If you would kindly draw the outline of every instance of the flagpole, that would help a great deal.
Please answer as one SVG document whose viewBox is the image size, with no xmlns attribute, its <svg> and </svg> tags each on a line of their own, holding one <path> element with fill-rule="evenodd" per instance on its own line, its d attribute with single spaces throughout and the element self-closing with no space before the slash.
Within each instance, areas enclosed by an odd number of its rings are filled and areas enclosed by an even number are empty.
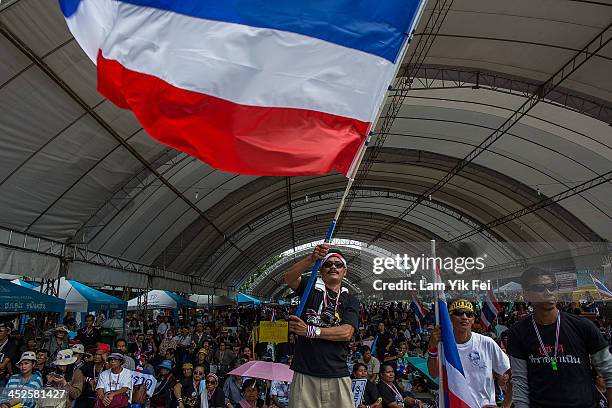
<svg viewBox="0 0 612 408">
<path fill-rule="evenodd" d="M 362 145 L 356 157 L 352 163 L 347 174 L 348 182 L 335 214 L 325 236 L 324 243 L 331 243 L 337 222 L 344 207 L 345 203 L 354 181 L 358 170 L 365 156 L 365 152 L 374 134 L 373 130 L 376 126 L 382 112 L 387 91 L 389 90 L 383 90 L 379 96 L 379 100 L 374 119 L 368 128 L 366 135 L 366 139 Z M 413 37 L 417 25 L 423 12 L 427 0 L 423 0 L 420 4 L 408 33 L 405 33 L 405 37 L 400 52 L 396 61 L 396 66 L 392 77 L 392 81 L 396 77 L 409 45 Z M 305 302 L 309 295 L 316 280 L 322 262 L 319 258 L 312 267 L 310 277 L 296 312 L 296 316 L 301 316 L 305 306 Z"/>
<path fill-rule="evenodd" d="M 434 266 L 433 271 L 433 281 L 435 285 L 435 311 L 436 327 L 440 327 L 440 315 L 439 302 L 440 292 L 437 285 L 441 280 L 437 269 L 436 254 L 436 243 L 435 239 L 430 240 L 431 248 L 431 255 L 433 259 Z M 438 366 L 438 406 L 441 408 L 445 408 L 443 377 L 443 366 L 444 352 L 441 340 L 438 344 L 438 358 L 437 362 Z"/>
</svg>

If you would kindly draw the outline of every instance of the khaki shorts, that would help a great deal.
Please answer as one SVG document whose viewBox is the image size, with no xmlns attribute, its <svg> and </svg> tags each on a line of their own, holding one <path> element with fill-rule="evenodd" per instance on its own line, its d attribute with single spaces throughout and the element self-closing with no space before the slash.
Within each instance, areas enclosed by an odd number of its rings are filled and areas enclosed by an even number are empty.
<svg viewBox="0 0 612 408">
<path fill-rule="evenodd" d="M 310 376 L 300 373 L 294 372 L 290 390 L 290 395 L 289 408 L 354 408 L 355 406 L 352 391 L 352 383 L 350 377 L 336 378 L 322 378 Z"/>
</svg>

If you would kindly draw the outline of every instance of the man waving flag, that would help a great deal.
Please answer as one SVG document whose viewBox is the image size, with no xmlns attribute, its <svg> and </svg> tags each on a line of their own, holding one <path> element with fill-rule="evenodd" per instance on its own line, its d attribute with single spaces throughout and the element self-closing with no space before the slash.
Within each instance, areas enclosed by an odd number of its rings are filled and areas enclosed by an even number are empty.
<svg viewBox="0 0 612 408">
<path fill-rule="evenodd" d="M 99 92 L 118 106 L 132 111 L 146 131 L 160 142 L 194 156 L 219 169 L 240 174 L 265 175 L 314 175 L 337 171 L 346 175 L 350 172 L 396 71 L 403 46 L 413 29 L 423 5 L 423 0 L 334 0 L 288 0 L 276 1 L 254 0 L 60 0 L 60 7 L 75 38 L 97 66 Z"/>
</svg>

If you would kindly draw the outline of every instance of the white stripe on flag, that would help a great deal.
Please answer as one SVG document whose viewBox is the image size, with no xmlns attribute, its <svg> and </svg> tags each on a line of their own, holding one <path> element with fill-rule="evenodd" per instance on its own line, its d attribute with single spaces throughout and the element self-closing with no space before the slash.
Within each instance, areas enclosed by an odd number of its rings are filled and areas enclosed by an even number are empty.
<svg viewBox="0 0 612 408">
<path fill-rule="evenodd" d="M 369 122 L 376 111 L 377 98 L 372 98 L 391 81 L 395 66 L 383 58 L 314 38 L 288 32 L 253 27 L 237 24 L 206 20 L 160 10 L 120 3 L 113 27 L 101 48 L 105 58 L 115 60 L 128 69 L 157 77 L 179 88 L 221 98 L 239 104 L 252 106 L 297 108 L 319 111 Z"/>
</svg>

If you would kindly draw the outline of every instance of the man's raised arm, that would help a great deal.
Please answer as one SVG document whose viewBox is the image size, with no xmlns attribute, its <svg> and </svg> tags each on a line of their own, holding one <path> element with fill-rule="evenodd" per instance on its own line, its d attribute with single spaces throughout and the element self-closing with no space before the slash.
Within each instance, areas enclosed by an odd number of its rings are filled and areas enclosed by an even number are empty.
<svg viewBox="0 0 612 408">
<path fill-rule="evenodd" d="M 296 290 L 299 286 L 301 280 L 301 276 L 303 272 L 311 267 L 317 259 L 322 259 L 328 252 L 330 245 L 328 244 L 318 244 L 315 248 L 313 252 L 295 263 L 289 269 L 284 275 L 284 281 L 291 289 Z"/>
</svg>

